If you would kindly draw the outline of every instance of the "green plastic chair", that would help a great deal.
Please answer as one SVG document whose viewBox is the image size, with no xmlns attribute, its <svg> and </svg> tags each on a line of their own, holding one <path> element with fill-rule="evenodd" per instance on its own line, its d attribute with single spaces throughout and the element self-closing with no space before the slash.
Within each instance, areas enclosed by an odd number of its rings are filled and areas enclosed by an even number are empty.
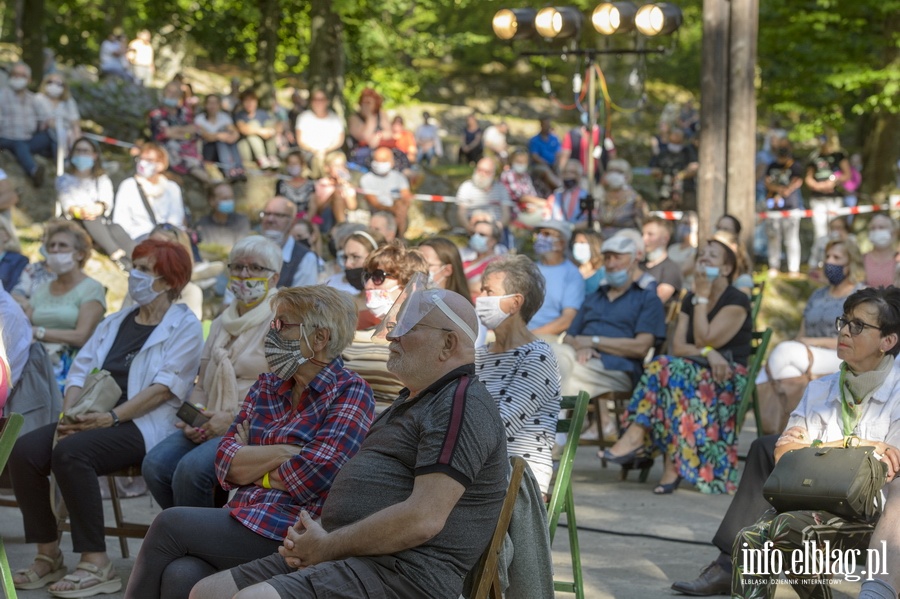
<svg viewBox="0 0 900 599">
<path fill-rule="evenodd" d="M 590 401 L 590 397 L 587 391 L 582 391 L 576 396 L 564 396 L 561 401 L 561 409 L 572 411 L 569 419 L 559 418 L 556 432 L 566 433 L 568 437 L 560 462 L 547 511 L 548 515 L 550 541 L 553 542 L 561 513 L 565 511 L 574 582 L 554 580 L 554 591 L 574 593 L 577 599 L 584 599 L 583 577 L 582 573 L 573 494 L 571 479 L 575 456 L 584 420 Z"/>
<path fill-rule="evenodd" d="M 17 413 L 13 413 L 0 421 L 0 472 L 4 469 L 13 447 L 24 422 L 24 417 Z M 2 537 L 0 537 L 0 575 L 2 575 L 2 583 L 4 595 L 9 599 L 16 599 L 16 592 L 11 571 Z"/>
<path fill-rule="evenodd" d="M 757 331 L 757 318 L 761 308 L 763 296 L 766 285 L 766 280 L 764 279 L 759 281 L 755 281 L 753 286 L 750 300 L 751 306 L 751 314 L 750 312 L 752 326 L 752 330 Z"/>
<path fill-rule="evenodd" d="M 741 391 L 739 404 L 736 416 L 736 433 L 740 433 L 747 412 L 751 407 L 757 424 L 758 437 L 763 436 L 759 403 L 755 380 L 762 366 L 772 333 L 771 327 L 761 332 L 752 332 L 752 347 L 746 383 Z"/>
</svg>

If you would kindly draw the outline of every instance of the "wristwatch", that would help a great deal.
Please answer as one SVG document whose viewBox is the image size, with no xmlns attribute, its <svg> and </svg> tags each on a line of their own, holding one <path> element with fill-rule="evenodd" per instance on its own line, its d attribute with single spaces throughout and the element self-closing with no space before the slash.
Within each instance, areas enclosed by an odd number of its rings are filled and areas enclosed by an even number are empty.
<svg viewBox="0 0 900 599">
<path fill-rule="evenodd" d="M 45 327 L 40 326 L 35 329 L 35 338 L 38 340 L 43 340 L 45 336 L 46 332 L 46 331 Z"/>
<path fill-rule="evenodd" d="M 591 341 L 592 345 L 596 346 L 599 345 L 600 341 L 600 337 L 596 335 L 595 335 L 591 337 Z"/>
<path fill-rule="evenodd" d="M 709 302 L 709 298 L 696 295 L 694 295 L 692 299 L 692 303 L 693 305 L 704 304 L 708 304 Z"/>
</svg>

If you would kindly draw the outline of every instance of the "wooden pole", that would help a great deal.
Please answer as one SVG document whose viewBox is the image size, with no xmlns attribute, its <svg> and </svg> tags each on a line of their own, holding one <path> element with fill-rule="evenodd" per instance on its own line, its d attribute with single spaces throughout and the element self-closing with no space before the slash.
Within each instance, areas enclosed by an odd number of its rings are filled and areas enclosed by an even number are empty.
<svg viewBox="0 0 900 599">
<path fill-rule="evenodd" d="M 701 240 L 711 232 L 713 223 L 723 214 L 725 209 L 728 140 L 728 94 L 730 2 L 726 0 L 703 0 L 703 25 L 701 93 L 699 170 L 698 191 L 699 232 Z"/>
<path fill-rule="evenodd" d="M 752 242 L 755 219 L 755 183 L 756 125 L 757 121 L 755 88 L 754 84 L 757 47 L 758 17 L 758 0 L 731 0 L 729 48 L 730 64 L 728 84 L 729 96 L 726 206 L 727 212 L 738 218 L 742 224 L 742 241 L 748 248 Z"/>
</svg>

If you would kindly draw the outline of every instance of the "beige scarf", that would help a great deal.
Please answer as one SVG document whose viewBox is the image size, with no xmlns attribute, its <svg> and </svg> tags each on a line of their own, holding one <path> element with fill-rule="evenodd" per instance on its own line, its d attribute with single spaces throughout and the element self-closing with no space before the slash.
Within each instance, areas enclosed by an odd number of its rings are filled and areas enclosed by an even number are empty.
<svg viewBox="0 0 900 599">
<path fill-rule="evenodd" d="M 237 301 L 232 302 L 220 317 L 222 326 L 218 334 L 209 338 L 207 342 L 210 346 L 209 359 L 202 384 L 208 399 L 207 410 L 235 412 L 243 398 L 239 397 L 236 374 L 234 368 L 234 361 L 254 349 L 253 345 L 259 342 L 258 335 L 254 334 L 263 325 L 269 322 L 273 317 L 269 300 L 278 290 L 273 288 L 259 304 L 241 316 L 237 312 Z"/>
</svg>

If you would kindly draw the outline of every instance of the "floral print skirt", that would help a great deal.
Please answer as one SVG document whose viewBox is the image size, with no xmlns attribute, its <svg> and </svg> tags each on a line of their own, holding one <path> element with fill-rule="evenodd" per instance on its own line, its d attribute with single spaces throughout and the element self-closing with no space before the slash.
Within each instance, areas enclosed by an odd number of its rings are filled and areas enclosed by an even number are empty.
<svg viewBox="0 0 900 599">
<path fill-rule="evenodd" d="M 738 394 L 746 382 L 747 368 L 733 363 L 733 376 L 725 382 L 714 381 L 709 368 L 686 358 L 663 355 L 654 358 L 646 368 L 629 404 L 628 419 L 644 428 L 650 454 L 661 453 L 672 459 L 679 475 L 705 493 L 734 493 L 738 479 L 735 419 L 739 399 Z"/>
</svg>

